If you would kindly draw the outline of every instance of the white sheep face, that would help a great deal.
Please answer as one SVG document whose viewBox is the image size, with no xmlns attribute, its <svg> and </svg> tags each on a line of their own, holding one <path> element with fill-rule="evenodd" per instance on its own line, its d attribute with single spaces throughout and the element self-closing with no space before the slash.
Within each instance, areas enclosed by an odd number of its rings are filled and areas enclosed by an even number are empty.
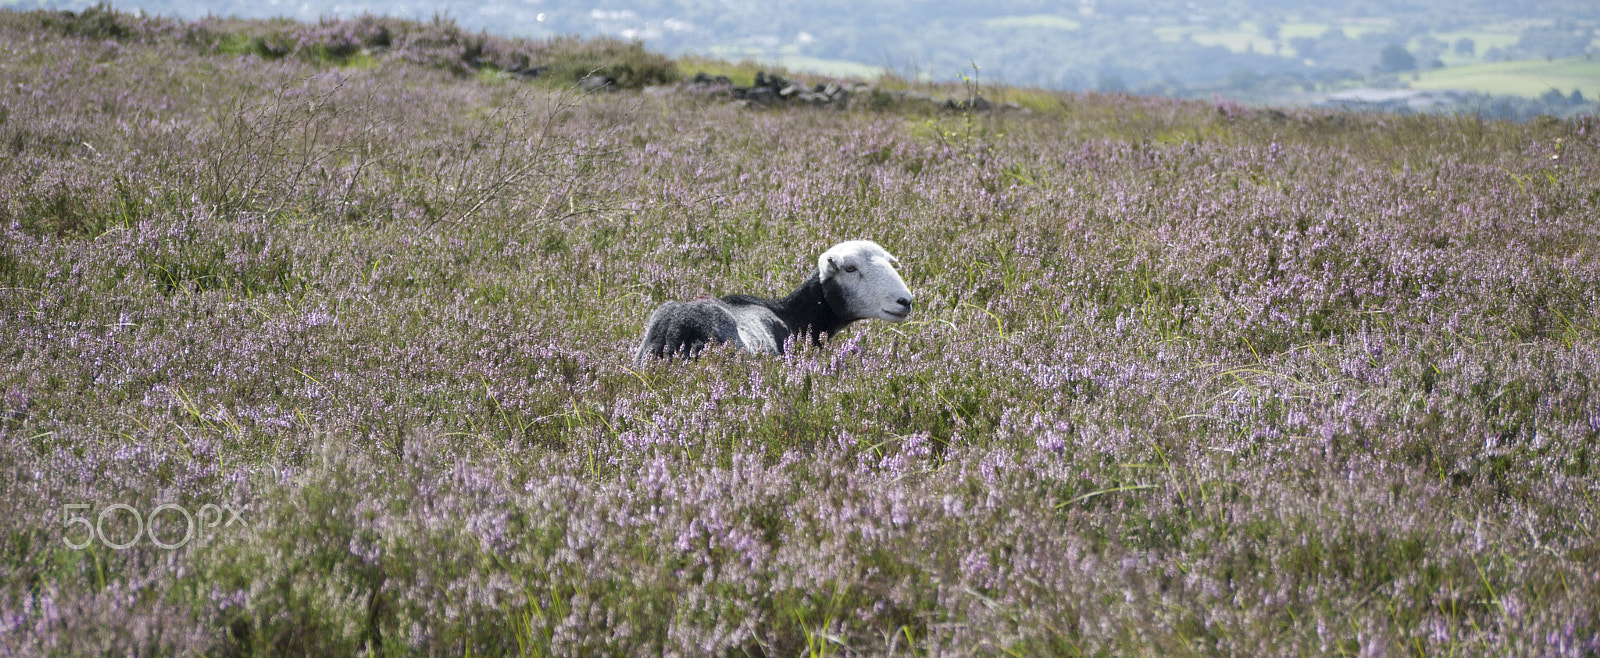
<svg viewBox="0 0 1600 658">
<path fill-rule="evenodd" d="M 838 243 L 818 257 L 818 272 L 820 280 L 825 284 L 831 281 L 837 285 L 843 307 L 835 309 L 850 320 L 875 318 L 897 323 L 907 320 L 911 312 L 913 296 L 896 269 L 899 260 L 873 241 L 860 240 Z"/>
</svg>

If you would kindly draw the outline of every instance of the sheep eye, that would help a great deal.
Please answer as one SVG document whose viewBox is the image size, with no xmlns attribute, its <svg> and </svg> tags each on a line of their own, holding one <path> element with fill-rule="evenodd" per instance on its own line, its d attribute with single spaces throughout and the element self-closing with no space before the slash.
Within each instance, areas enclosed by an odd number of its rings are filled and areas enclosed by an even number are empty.
<svg viewBox="0 0 1600 658">
<path fill-rule="evenodd" d="M 844 272 L 853 273 L 857 271 L 857 266 L 852 265 L 848 265 L 844 268 Z"/>
</svg>

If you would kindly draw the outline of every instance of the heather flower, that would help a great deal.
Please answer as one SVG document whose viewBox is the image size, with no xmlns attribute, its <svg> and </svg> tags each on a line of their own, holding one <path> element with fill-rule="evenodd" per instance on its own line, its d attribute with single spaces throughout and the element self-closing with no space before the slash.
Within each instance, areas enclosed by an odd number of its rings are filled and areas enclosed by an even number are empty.
<svg viewBox="0 0 1600 658">
<path fill-rule="evenodd" d="M 1473 653 L 1586 656 L 1600 648 L 1593 546 L 1600 269 L 1587 250 L 1600 236 L 1585 181 L 1596 178 L 1593 131 L 1582 124 L 1292 113 L 1268 126 L 1242 105 L 1062 94 L 1059 114 L 973 116 L 971 130 L 875 110 L 750 112 L 690 94 L 572 96 L 471 67 L 529 68 L 574 44 L 507 40 L 381 17 L 270 25 L 207 19 L 116 39 L 37 32 L 18 14 L 2 14 L 0 32 L 41 55 L 0 64 L 0 83 L 17 92 L 0 115 L 0 283 L 0 413 L 0 653 L 223 653 L 256 646 L 303 653 L 799 654 L 819 643 L 856 653 Z M 895 246 L 924 320 L 897 327 L 854 327 L 819 350 L 800 344 L 771 359 L 714 347 L 697 361 L 632 365 L 639 326 L 659 301 L 733 292 L 781 295 L 805 277 L 817 246 L 860 236 Z M 170 503 L 197 515 L 195 539 L 177 550 L 144 541 L 112 550 L 78 524 L 120 504 L 145 516 Z M 278 34 L 265 55 L 216 52 L 233 29 Z M 111 539 L 131 536 L 132 515 L 120 509 L 105 522 Z M 169 507 L 157 536 L 182 532 Z"/>
</svg>

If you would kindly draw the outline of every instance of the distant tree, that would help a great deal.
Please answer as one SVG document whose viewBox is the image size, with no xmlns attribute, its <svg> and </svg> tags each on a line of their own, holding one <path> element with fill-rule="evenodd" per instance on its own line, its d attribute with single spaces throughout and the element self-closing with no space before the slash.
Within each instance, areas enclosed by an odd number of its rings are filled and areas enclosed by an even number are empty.
<svg viewBox="0 0 1600 658">
<path fill-rule="evenodd" d="M 1592 39 L 1593 33 L 1588 29 L 1574 29 L 1574 25 L 1564 22 L 1558 22 L 1553 26 L 1531 27 L 1522 31 L 1515 48 L 1526 55 L 1542 56 L 1548 59 L 1559 57 L 1576 57 L 1584 54 Z"/>
<path fill-rule="evenodd" d="M 1457 55 L 1466 56 L 1471 56 L 1475 55 L 1475 43 L 1472 38 L 1462 37 L 1455 42 L 1454 46 L 1454 50 Z"/>
<path fill-rule="evenodd" d="M 1415 70 L 1417 66 L 1416 58 L 1400 44 L 1390 44 L 1383 49 L 1380 54 L 1379 67 L 1383 72 L 1398 72 Z"/>
<path fill-rule="evenodd" d="M 1484 54 L 1483 59 L 1488 62 L 1496 62 L 1508 60 L 1508 56 L 1502 48 L 1492 47 Z"/>
<path fill-rule="evenodd" d="M 1574 88 L 1569 98 L 1570 104 L 1576 105 L 1584 103 L 1585 100 L 1579 89 Z"/>
<path fill-rule="evenodd" d="M 1562 93 L 1557 89 L 1552 88 L 1540 95 L 1540 100 L 1547 105 L 1552 106 L 1561 106 L 1567 104 L 1567 96 Z"/>
<path fill-rule="evenodd" d="M 1428 34 L 1415 38 L 1415 49 L 1411 52 L 1420 67 L 1424 62 L 1428 68 L 1438 68 L 1441 55 L 1449 49 L 1450 45 Z"/>
</svg>

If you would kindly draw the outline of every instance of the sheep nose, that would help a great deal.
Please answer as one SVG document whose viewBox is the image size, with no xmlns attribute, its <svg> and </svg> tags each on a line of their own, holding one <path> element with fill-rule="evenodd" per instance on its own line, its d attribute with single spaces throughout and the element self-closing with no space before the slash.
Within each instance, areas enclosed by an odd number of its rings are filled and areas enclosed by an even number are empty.
<svg viewBox="0 0 1600 658">
<path fill-rule="evenodd" d="M 907 310 L 910 310 L 912 306 L 912 302 L 910 298 L 904 297 L 899 297 L 896 301 L 900 306 Z"/>
</svg>

